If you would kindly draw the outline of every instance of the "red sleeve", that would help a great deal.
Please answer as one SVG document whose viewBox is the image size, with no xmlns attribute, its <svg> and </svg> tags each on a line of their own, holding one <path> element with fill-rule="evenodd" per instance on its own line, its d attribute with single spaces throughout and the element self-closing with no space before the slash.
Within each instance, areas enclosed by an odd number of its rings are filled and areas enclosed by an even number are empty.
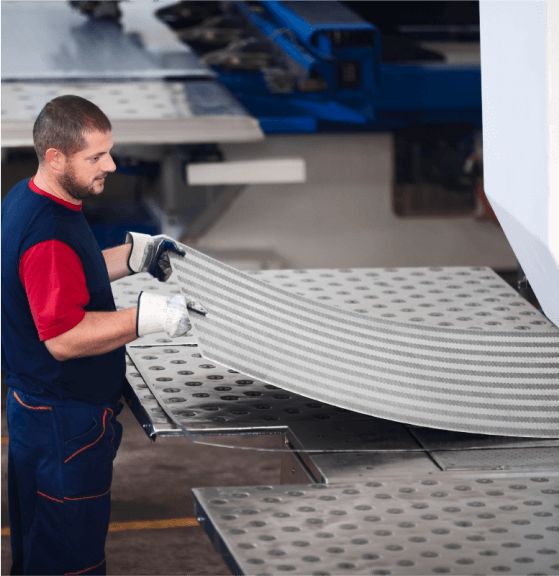
<svg viewBox="0 0 559 576">
<path fill-rule="evenodd" d="M 68 331 L 77 325 L 85 315 L 83 308 L 89 301 L 89 297 L 82 262 L 74 251 L 66 244 L 57 240 L 50 240 L 38 244 L 28 249 L 21 258 L 19 268 L 19 275 L 25 289 L 41 342 L 53 338 Z"/>
</svg>

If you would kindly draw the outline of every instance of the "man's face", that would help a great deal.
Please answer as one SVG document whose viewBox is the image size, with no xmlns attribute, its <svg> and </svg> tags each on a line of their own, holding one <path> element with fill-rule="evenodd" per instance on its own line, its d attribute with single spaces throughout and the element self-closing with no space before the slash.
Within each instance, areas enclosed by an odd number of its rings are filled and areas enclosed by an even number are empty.
<svg viewBox="0 0 559 576">
<path fill-rule="evenodd" d="M 116 167 L 110 154 L 113 144 L 111 132 L 102 132 L 96 131 L 86 135 L 87 149 L 66 158 L 65 168 L 64 172 L 58 175 L 59 183 L 68 194 L 77 200 L 83 200 L 87 198 L 99 195 L 104 190 L 104 180 L 107 174 L 114 171 Z"/>
</svg>

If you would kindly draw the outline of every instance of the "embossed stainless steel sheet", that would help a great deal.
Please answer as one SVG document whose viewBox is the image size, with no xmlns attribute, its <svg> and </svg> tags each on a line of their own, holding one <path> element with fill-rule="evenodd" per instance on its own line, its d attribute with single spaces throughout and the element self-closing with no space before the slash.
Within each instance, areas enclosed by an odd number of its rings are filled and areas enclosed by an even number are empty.
<svg viewBox="0 0 559 576">
<path fill-rule="evenodd" d="M 398 322 L 353 313 L 296 295 L 232 268 L 184 245 L 185 257 L 171 255 L 174 277 L 184 295 L 199 302 L 208 315 L 191 314 L 194 334 L 204 357 L 247 375 L 302 395 L 360 413 L 421 426 L 477 433 L 551 438 L 559 436 L 559 330 L 525 331 L 501 331 L 466 330 Z"/>
</svg>

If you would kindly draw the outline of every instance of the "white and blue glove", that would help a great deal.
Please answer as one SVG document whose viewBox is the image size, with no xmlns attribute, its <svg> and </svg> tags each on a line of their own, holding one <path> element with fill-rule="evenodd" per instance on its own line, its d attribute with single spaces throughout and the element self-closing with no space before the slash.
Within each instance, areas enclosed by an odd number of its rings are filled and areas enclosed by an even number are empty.
<svg viewBox="0 0 559 576">
<path fill-rule="evenodd" d="M 168 251 L 170 250 L 182 256 L 186 254 L 179 248 L 178 243 L 168 236 L 164 235 L 159 235 L 153 236 L 146 234 L 131 232 L 127 232 L 125 243 L 132 245 L 127 264 L 131 272 L 135 273 L 144 272 L 148 272 L 160 281 L 167 281 L 172 273 Z"/>
<path fill-rule="evenodd" d="M 136 330 L 138 337 L 160 332 L 166 332 L 169 337 L 173 338 L 185 335 L 191 328 L 187 307 L 187 303 L 185 297 L 181 295 L 175 295 L 170 297 L 153 293 L 141 291 L 139 295 L 138 300 Z"/>
</svg>

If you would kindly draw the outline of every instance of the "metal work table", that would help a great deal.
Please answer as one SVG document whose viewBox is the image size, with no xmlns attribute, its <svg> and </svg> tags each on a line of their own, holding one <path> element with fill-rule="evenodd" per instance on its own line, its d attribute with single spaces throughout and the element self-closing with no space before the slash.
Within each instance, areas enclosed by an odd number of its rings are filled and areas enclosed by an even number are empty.
<svg viewBox="0 0 559 576">
<path fill-rule="evenodd" d="M 109 113 L 113 127 L 114 144 L 157 144 L 239 142 L 259 140 L 264 137 L 258 123 L 215 78 L 215 74 L 154 15 L 156 8 L 150 3 L 119 4 L 122 15 L 120 23 L 89 18 L 73 9 L 65 2 L 48 1 L 44 2 L 2 2 L 2 147 L 33 146 L 32 128 L 37 115 L 47 101 L 63 94 L 75 94 L 90 100 Z M 157 8 L 163 7 L 166 2 L 159 2 Z"/>
<path fill-rule="evenodd" d="M 128 345 L 128 402 L 150 437 L 185 434 L 171 422 L 151 392 L 156 389 L 190 435 L 204 442 L 204 436 L 220 435 L 220 443 L 227 444 L 228 435 L 244 435 L 243 444 L 249 446 L 252 433 L 283 433 L 281 486 L 198 488 L 193 491 L 198 519 L 234 574 L 395 574 L 532 573 L 559 574 L 557 535 L 559 528 L 559 440 L 489 436 L 423 428 L 366 416 L 320 403 L 233 372 L 201 358 L 192 335 L 175 340 L 152 334 Z M 252 273 L 276 286 L 359 313 L 442 326 L 459 326 L 474 330 L 518 330 L 557 331 L 556 327 L 488 267 L 262 271 Z M 135 305 L 140 289 L 163 293 L 179 293 L 172 280 L 164 285 L 143 274 L 112 283 L 118 308 Z"/>
<path fill-rule="evenodd" d="M 558 537 L 559 529 L 559 477 L 555 472 L 511 477 L 481 474 L 458 475 L 449 473 L 440 475 L 410 474 L 401 477 L 381 478 L 361 483 L 343 483 L 330 486 L 318 484 L 193 489 L 198 518 L 234 574 L 309 574 L 325 576 L 332 574 L 555 574 L 559 573 Z"/>
<path fill-rule="evenodd" d="M 250 116 L 225 88 L 214 80 L 195 80 L 187 82 L 154 80 L 124 81 L 37 82 L 2 82 L 2 147 L 32 147 L 32 129 L 35 119 L 46 102 L 61 95 L 74 94 L 90 100 L 103 109 L 110 111 L 114 144 L 154 144 L 239 142 L 260 140 L 264 137 L 257 120 Z"/>
<path fill-rule="evenodd" d="M 9 53 L 17 48 L 17 58 L 8 58 L 2 68 L 2 81 L 56 80 L 79 79 L 165 79 L 181 77 L 204 78 L 216 76 L 213 72 L 203 65 L 189 47 L 181 43 L 153 14 L 155 10 L 151 4 L 125 5 L 119 6 L 122 15 L 118 23 L 107 19 L 91 18 L 71 8 L 68 4 L 55 1 L 9 2 L 2 3 L 2 53 Z"/>
</svg>

